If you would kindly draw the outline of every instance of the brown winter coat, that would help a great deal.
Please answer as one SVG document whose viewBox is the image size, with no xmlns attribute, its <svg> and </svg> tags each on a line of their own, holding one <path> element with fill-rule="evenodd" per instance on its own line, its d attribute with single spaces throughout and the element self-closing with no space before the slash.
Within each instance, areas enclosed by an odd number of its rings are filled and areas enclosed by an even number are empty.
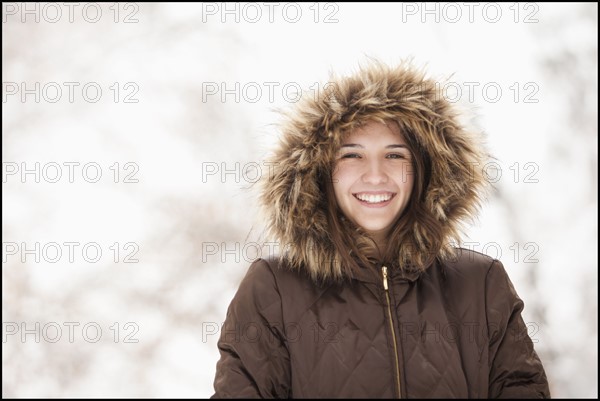
<svg viewBox="0 0 600 401">
<path fill-rule="evenodd" d="M 268 257 L 254 261 L 230 305 L 218 344 L 221 355 L 215 378 L 215 397 L 336 397 L 429 397 L 549 397 L 548 382 L 521 315 L 522 305 L 500 261 L 475 252 L 453 248 L 452 243 L 460 243 L 461 224 L 475 216 L 486 185 L 482 170 L 488 157 L 476 135 L 466 130 L 453 106 L 440 95 L 436 82 L 406 64 L 393 69 L 374 63 L 348 78 L 333 79 L 332 90 L 302 99 L 283 126 L 280 144 L 270 160 L 274 170 L 263 176 L 261 201 L 269 234 L 285 250 L 280 258 Z M 406 236 L 398 237 L 399 247 L 391 262 L 348 265 L 340 255 L 350 255 L 332 241 L 323 181 L 331 178 L 332 159 L 345 134 L 370 119 L 397 121 L 403 133 L 416 141 L 419 152 L 428 154 L 422 193 L 417 200 L 422 210 L 397 224 L 407 224 Z M 365 233 L 352 228 L 350 238 L 364 245 Z"/>
<path fill-rule="evenodd" d="M 430 398 L 549 398 L 549 389 L 544 371 L 520 314 L 523 306 L 500 262 L 475 252 L 463 250 L 455 261 L 435 264 L 418 276 L 404 276 L 393 270 L 388 278 L 388 292 L 384 291 L 383 276 L 373 269 L 360 272 L 351 284 L 316 286 L 306 274 L 277 267 L 276 262 L 261 259 L 253 263 L 230 306 L 219 342 L 221 354 L 215 381 L 216 397 L 304 398 L 396 398 Z"/>
</svg>

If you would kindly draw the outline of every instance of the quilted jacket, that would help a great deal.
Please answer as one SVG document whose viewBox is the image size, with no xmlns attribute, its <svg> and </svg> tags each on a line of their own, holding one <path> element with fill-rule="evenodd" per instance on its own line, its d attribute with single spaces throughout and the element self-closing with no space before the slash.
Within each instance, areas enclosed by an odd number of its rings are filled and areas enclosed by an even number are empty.
<svg viewBox="0 0 600 401">
<path fill-rule="evenodd" d="M 436 263 L 419 275 L 406 275 L 393 271 L 388 272 L 386 292 L 382 273 L 367 268 L 348 284 L 316 286 L 307 274 L 279 267 L 276 260 L 258 260 L 252 264 L 229 308 L 219 342 L 220 355 L 215 382 L 216 397 L 305 398 L 549 398 L 549 390 L 545 374 L 521 315 L 523 303 L 518 297 L 501 263 L 477 252 L 462 250 L 456 259 L 445 263 Z"/>
<path fill-rule="evenodd" d="M 213 397 L 300 398 L 443 398 L 490 398 L 501 397 L 546 398 L 551 395 L 545 373 L 521 314 L 524 306 L 499 260 L 451 245 L 460 243 L 462 223 L 475 216 L 487 184 L 481 170 L 488 157 L 478 136 L 467 130 L 455 108 L 440 95 L 437 83 L 406 63 L 393 69 L 377 63 L 362 68 L 352 76 L 330 80 L 330 91 L 304 98 L 287 117 L 281 128 L 281 140 L 270 161 L 273 170 L 262 178 L 260 198 L 269 237 L 286 249 L 280 255 L 261 258 L 252 263 L 228 309 L 218 343 L 221 357 L 217 363 Z M 331 158 L 344 135 L 368 119 L 395 120 L 406 134 L 414 136 L 420 150 L 428 155 L 426 178 L 420 198 L 426 217 L 412 219 L 393 260 L 345 265 L 336 244 L 332 243 L 322 181 L 331 177 Z M 360 241 L 361 231 L 353 231 L 353 239 Z"/>
</svg>

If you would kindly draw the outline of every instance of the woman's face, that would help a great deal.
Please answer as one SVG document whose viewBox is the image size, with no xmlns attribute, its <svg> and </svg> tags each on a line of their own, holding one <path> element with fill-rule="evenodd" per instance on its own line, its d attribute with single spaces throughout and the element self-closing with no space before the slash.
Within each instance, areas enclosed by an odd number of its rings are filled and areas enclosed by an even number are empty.
<svg viewBox="0 0 600 401">
<path fill-rule="evenodd" d="M 414 179 L 412 167 L 412 157 L 405 141 L 395 123 L 387 125 L 377 122 L 370 122 L 349 134 L 342 143 L 337 155 L 333 176 L 333 184 L 336 200 L 345 216 L 364 229 L 376 239 L 385 239 L 396 220 L 404 210 L 410 198 Z"/>
</svg>

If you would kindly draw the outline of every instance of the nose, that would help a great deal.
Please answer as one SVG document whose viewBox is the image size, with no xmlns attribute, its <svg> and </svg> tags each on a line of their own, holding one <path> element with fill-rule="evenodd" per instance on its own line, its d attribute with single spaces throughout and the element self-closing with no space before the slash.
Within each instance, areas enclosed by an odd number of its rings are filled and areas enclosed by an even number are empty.
<svg viewBox="0 0 600 401">
<path fill-rule="evenodd" d="M 367 183 L 375 185 L 386 183 L 388 179 L 388 177 L 382 162 L 373 158 L 366 166 L 362 178 L 362 180 Z"/>
</svg>

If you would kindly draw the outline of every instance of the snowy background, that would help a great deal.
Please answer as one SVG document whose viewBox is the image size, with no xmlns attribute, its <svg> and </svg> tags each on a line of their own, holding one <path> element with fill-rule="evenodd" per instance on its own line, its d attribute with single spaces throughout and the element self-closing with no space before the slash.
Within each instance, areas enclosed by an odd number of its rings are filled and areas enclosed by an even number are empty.
<svg viewBox="0 0 600 401">
<path fill-rule="evenodd" d="M 597 23 L 597 4 L 497 3 L 378 4 L 314 3 L 217 3 L 189 4 L 93 3 L 3 3 L 2 44 L 2 244 L 2 397 L 210 397 L 218 354 L 216 343 L 226 308 L 251 260 L 261 252 L 255 243 L 260 227 L 250 186 L 264 170 L 264 156 L 276 135 L 277 109 L 293 106 L 299 91 L 306 95 L 322 90 L 330 72 L 349 73 L 370 56 L 392 64 L 410 56 L 433 76 L 449 77 L 448 96 L 472 109 L 498 162 L 487 170 L 497 189 L 483 208 L 480 220 L 469 230 L 470 247 L 502 260 L 525 304 L 524 316 L 556 397 L 597 397 L 598 230 L 597 225 Z"/>
</svg>

